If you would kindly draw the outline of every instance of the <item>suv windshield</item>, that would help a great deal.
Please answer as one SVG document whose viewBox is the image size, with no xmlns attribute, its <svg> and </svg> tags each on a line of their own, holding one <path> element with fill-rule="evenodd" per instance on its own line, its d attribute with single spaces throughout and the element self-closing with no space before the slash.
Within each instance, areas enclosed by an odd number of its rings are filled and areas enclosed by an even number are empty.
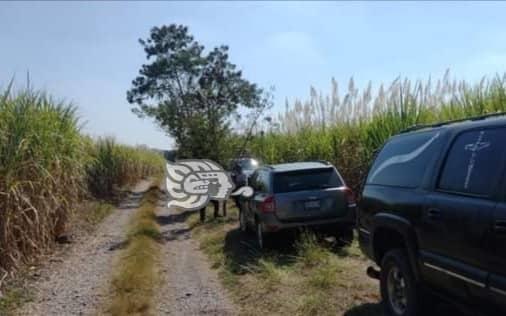
<svg viewBox="0 0 506 316">
<path fill-rule="evenodd" d="M 297 191 L 321 189 L 333 187 L 339 187 L 343 185 L 336 171 L 332 168 L 327 168 L 323 169 L 315 169 L 296 171 L 277 173 L 274 176 L 274 193 L 281 193 Z"/>
</svg>

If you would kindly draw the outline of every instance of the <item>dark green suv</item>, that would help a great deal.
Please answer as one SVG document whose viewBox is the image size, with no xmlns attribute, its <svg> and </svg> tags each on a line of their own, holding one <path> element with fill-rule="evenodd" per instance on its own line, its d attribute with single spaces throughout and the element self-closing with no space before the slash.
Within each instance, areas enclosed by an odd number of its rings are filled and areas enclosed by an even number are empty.
<svg viewBox="0 0 506 316">
<path fill-rule="evenodd" d="M 391 138 L 380 151 L 370 169 L 359 204 L 357 222 L 361 249 L 382 269 L 368 268 L 368 275 L 379 278 L 384 305 L 388 313 L 399 316 L 410 315 L 420 315 L 425 293 L 432 292 L 470 310 L 485 314 L 506 315 L 506 179 L 505 175 L 506 155 L 506 118 L 503 114 L 485 116 L 466 120 L 416 128 Z"/>
</svg>

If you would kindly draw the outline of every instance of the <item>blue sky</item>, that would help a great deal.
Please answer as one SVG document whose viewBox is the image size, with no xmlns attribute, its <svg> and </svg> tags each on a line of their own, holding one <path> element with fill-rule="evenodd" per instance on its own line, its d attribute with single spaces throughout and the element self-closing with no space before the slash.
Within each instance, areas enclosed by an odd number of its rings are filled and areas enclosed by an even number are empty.
<svg viewBox="0 0 506 316">
<path fill-rule="evenodd" d="M 448 67 L 455 78 L 475 81 L 484 76 L 506 71 L 506 3 L 446 3 L 424 2 L 417 3 L 383 2 L 366 3 L 262 2 L 253 3 L 237 2 L 188 2 L 137 2 L 13 3 L 1 2 L 0 9 L 0 86 L 5 86 L 14 75 L 17 85 L 22 86 L 29 70 L 32 85 L 47 90 L 56 97 L 71 101 L 78 105 L 82 119 L 87 122 L 84 130 L 93 135 L 114 135 L 122 142 L 132 144 L 145 144 L 160 148 L 170 148 L 173 142 L 150 121 L 138 119 L 131 111 L 124 94 L 146 58 L 137 40 L 146 37 L 151 26 L 175 23 L 188 25 L 195 38 L 208 47 L 223 44 L 229 45 L 231 61 L 238 65 L 248 79 L 264 87 L 275 86 L 275 109 L 282 109 L 285 99 L 306 98 L 311 85 L 324 92 L 328 90 L 331 77 L 335 77 L 342 86 L 353 76 L 360 87 L 371 79 L 375 87 L 381 82 L 389 82 L 399 75 L 425 80 L 429 75 L 441 76 Z"/>
</svg>

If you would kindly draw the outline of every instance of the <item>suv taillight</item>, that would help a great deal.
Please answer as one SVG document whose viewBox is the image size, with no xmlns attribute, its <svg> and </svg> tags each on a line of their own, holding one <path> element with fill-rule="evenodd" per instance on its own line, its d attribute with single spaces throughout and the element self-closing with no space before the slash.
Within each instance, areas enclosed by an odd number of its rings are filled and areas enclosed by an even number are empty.
<svg viewBox="0 0 506 316">
<path fill-rule="evenodd" d="M 356 207 L 356 200 L 355 195 L 351 189 L 348 187 L 344 186 L 339 188 L 340 190 L 340 191 L 344 192 L 348 203 L 348 207 Z"/>
<path fill-rule="evenodd" d="M 275 203 L 274 196 L 268 196 L 261 204 L 260 208 L 263 213 L 270 213 L 275 211 L 275 207 L 276 207 Z"/>
</svg>

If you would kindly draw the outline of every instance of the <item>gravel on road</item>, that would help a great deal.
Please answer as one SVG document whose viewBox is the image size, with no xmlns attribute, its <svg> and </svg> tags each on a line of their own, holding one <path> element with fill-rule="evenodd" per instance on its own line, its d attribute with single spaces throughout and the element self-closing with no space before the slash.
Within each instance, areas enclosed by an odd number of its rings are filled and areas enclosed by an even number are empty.
<svg viewBox="0 0 506 316">
<path fill-rule="evenodd" d="M 157 207 L 157 218 L 160 225 L 164 241 L 161 257 L 160 275 L 162 284 L 156 299 L 157 305 L 155 310 L 157 315 L 176 315 L 180 316 L 201 315 L 217 315 L 224 316 L 237 314 L 237 309 L 232 303 L 218 278 L 216 271 L 211 269 L 209 261 L 199 249 L 198 242 L 191 239 L 191 232 L 184 220 L 192 213 L 185 211 L 171 212 L 165 206 Z"/>
<path fill-rule="evenodd" d="M 114 266 L 114 260 L 117 250 L 124 241 L 127 227 L 131 217 L 138 207 L 143 194 L 149 187 L 150 181 L 141 181 L 135 187 L 127 199 L 103 221 L 91 235 L 81 237 L 76 240 L 67 252 L 57 255 L 61 258 L 52 258 L 36 274 L 38 279 L 30 286 L 34 293 L 33 301 L 24 305 L 16 314 L 20 315 L 44 315 L 49 316 L 56 315 L 60 316 L 75 315 L 99 315 L 106 299 Z"/>
</svg>

